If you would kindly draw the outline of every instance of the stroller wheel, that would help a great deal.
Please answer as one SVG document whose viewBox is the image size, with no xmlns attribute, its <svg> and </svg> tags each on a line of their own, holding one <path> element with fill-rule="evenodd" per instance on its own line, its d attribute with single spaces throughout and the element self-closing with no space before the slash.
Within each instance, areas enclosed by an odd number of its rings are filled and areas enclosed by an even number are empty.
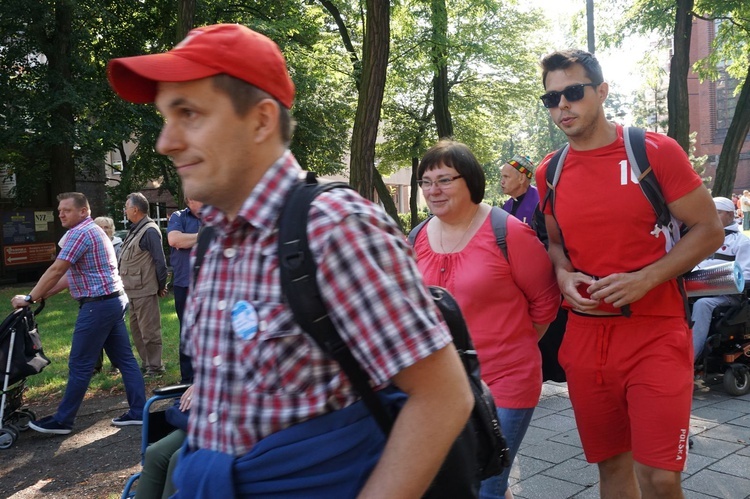
<svg viewBox="0 0 750 499">
<path fill-rule="evenodd" d="M 12 423 L 8 425 L 7 424 L 7 429 L 8 429 L 14 434 L 15 438 L 14 440 L 17 440 L 20 435 L 20 430 L 17 425 L 16 425 Z"/>
<path fill-rule="evenodd" d="M 14 443 L 18 436 L 18 434 L 13 432 L 9 427 L 0 428 L 0 449 L 7 449 L 11 447 Z"/>
<path fill-rule="evenodd" d="M 21 432 L 27 431 L 29 428 L 29 422 L 36 420 L 36 414 L 32 411 L 28 409 L 20 409 L 17 414 L 17 420 L 16 425 Z"/>
</svg>

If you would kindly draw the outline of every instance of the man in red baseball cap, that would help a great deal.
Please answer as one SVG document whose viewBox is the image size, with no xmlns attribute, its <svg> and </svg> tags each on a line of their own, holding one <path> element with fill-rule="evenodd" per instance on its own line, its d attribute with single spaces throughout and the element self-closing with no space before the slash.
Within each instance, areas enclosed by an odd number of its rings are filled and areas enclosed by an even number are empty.
<svg viewBox="0 0 750 499">
<path fill-rule="evenodd" d="M 138 103 L 154 102 L 165 121 L 155 148 L 171 159 L 183 183 L 185 195 L 203 203 L 202 220 L 215 233 L 189 294 L 183 322 L 185 353 L 192 357 L 195 377 L 187 444 L 174 477 L 178 497 L 240 497 L 260 494 L 264 497 L 422 497 L 468 418 L 474 399 L 451 337 L 423 283 L 400 230 L 380 208 L 349 189 L 334 189 L 318 196 L 309 211 L 309 243 L 318 268 L 317 278 L 330 319 L 376 387 L 395 385 L 408 395 L 387 441 L 335 361 L 326 356 L 296 322 L 280 287 L 277 222 L 286 197 L 303 172 L 288 149 L 292 131 L 294 87 L 278 46 L 268 38 L 240 25 L 218 25 L 194 29 L 179 46 L 166 53 L 111 60 L 107 73 L 113 89 L 125 99 Z"/>
</svg>

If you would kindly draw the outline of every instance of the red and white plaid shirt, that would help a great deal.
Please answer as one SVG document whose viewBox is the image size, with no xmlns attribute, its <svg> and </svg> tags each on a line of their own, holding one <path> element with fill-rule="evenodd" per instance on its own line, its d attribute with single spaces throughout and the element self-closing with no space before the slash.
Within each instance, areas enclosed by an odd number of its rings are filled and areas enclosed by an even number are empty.
<svg viewBox="0 0 750 499">
<path fill-rule="evenodd" d="M 295 323 L 281 290 L 277 250 L 277 221 L 287 193 L 302 171 L 289 151 L 269 169 L 243 205 L 234 221 L 229 222 L 223 213 L 212 207 L 203 208 L 204 223 L 215 226 L 217 237 L 207 251 L 196 286 L 189 295 L 185 316 L 185 340 L 195 368 L 195 392 L 189 423 L 189 442 L 192 448 L 205 448 L 238 456 L 247 453 L 258 440 L 294 424 L 345 407 L 357 399 L 337 363 L 325 357 L 314 341 Z M 451 336 L 425 288 L 405 238 L 382 209 L 348 189 L 336 189 L 318 196 L 311 207 L 308 229 L 311 250 L 318 265 L 318 282 L 333 323 L 376 385 L 384 385 L 398 372 L 451 343 Z M 257 311 L 257 334 L 250 335 L 234 327 L 231 313 L 244 305 Z"/>
</svg>

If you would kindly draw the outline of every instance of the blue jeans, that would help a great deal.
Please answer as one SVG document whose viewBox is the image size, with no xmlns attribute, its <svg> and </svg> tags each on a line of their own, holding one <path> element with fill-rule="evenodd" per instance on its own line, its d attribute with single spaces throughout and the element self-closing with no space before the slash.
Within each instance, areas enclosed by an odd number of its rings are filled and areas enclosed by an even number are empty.
<svg viewBox="0 0 750 499">
<path fill-rule="evenodd" d="M 508 487 L 508 479 L 512 465 L 518 450 L 528 428 L 535 408 L 523 409 L 510 409 L 498 407 L 497 412 L 503 434 L 507 442 L 510 453 L 510 458 L 511 466 L 505 469 L 501 474 L 482 481 L 480 489 L 480 499 L 502 499 Z"/>
<path fill-rule="evenodd" d="M 83 304 L 80 308 L 72 338 L 72 342 L 68 365 L 69 371 L 68 381 L 63 398 L 54 417 L 56 421 L 65 426 L 72 427 L 77 413 L 83 400 L 94 372 L 94 366 L 103 348 L 113 364 L 119 368 L 123 379 L 131 417 L 141 419 L 145 402 L 145 388 L 143 378 L 132 351 L 128 332 L 125 325 L 124 319 L 128 304 L 127 296 L 123 295 L 115 298 Z"/>
<path fill-rule="evenodd" d="M 174 285 L 173 290 L 175 301 L 175 308 L 180 326 L 179 357 L 180 370 L 181 374 L 181 383 L 192 383 L 194 375 L 190 357 L 183 352 L 184 348 L 182 336 L 182 321 L 189 287 L 175 286 Z"/>
</svg>

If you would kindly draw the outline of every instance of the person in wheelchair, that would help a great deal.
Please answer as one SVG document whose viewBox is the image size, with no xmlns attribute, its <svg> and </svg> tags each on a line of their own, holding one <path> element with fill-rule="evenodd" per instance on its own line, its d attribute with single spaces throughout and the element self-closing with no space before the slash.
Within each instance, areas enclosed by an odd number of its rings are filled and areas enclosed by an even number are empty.
<svg viewBox="0 0 750 499">
<path fill-rule="evenodd" d="M 744 235 L 740 227 L 735 221 L 735 207 L 730 199 L 723 197 L 714 197 L 714 201 L 719 218 L 724 226 L 725 239 L 723 244 L 714 254 L 699 264 L 696 268 L 704 268 L 732 261 L 736 261 L 739 265 L 746 281 L 750 278 L 750 238 Z M 741 294 L 699 298 L 694 304 L 692 309 L 694 357 L 697 361 L 704 349 L 708 335 L 713 311 L 718 306 L 739 304 L 742 298 Z"/>
<path fill-rule="evenodd" d="M 155 499 L 171 497 L 176 491 L 171 477 L 177 463 L 180 449 L 187 436 L 187 423 L 192 400 L 193 386 L 191 385 L 175 403 L 174 405 L 168 408 L 165 415 L 167 423 L 173 426 L 175 430 L 149 446 L 145 452 L 143 467 L 135 495 L 136 499 Z"/>
</svg>

